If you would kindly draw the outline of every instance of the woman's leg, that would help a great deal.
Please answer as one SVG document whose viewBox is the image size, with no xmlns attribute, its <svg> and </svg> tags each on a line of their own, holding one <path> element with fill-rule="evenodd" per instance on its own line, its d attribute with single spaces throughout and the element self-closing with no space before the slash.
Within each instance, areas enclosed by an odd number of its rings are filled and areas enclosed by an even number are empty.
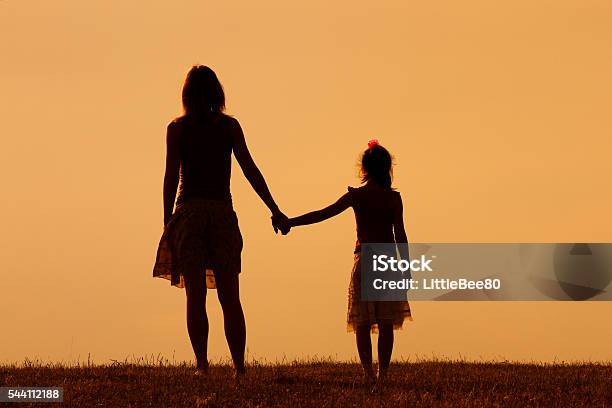
<svg viewBox="0 0 612 408">
<path fill-rule="evenodd" d="M 197 368 L 203 370 L 208 370 L 207 351 L 207 344 L 209 327 L 208 322 L 205 305 L 206 301 L 206 287 L 203 273 L 194 273 L 189 276 L 185 276 L 185 285 L 187 300 L 187 326 L 190 339 L 196 358 Z"/>
<path fill-rule="evenodd" d="M 246 329 L 245 320 L 239 296 L 239 276 L 236 274 L 226 274 L 221 276 L 215 276 L 219 301 L 223 310 L 225 335 L 229 346 L 235 368 L 238 374 L 242 374 L 245 370 L 244 359 L 246 340 Z"/>
<path fill-rule="evenodd" d="M 379 371 L 379 376 L 384 378 L 386 371 L 389 366 L 391 358 L 393 347 L 394 339 L 393 324 L 383 324 L 379 326 L 378 349 Z"/>
<path fill-rule="evenodd" d="M 369 379 L 374 377 L 374 373 L 372 363 L 372 348 L 370 332 L 370 325 L 363 325 L 356 328 L 356 337 L 357 347 L 361 363 L 364 370 L 365 376 Z"/>
</svg>

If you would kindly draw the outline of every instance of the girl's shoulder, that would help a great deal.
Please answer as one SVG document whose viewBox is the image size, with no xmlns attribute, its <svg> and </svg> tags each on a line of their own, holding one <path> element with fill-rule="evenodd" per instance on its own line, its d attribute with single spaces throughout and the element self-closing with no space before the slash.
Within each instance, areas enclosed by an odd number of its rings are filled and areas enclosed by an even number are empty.
<svg viewBox="0 0 612 408">
<path fill-rule="evenodd" d="M 347 186 L 347 192 L 345 196 L 350 204 L 351 207 L 355 208 L 356 204 L 362 200 L 363 194 L 359 194 L 363 191 L 363 187 L 357 187 Z"/>
<path fill-rule="evenodd" d="M 376 203 L 377 206 L 381 205 L 383 206 L 398 207 L 402 205 L 402 197 L 399 191 L 387 189 L 369 188 L 367 186 L 355 187 L 347 186 L 348 191 L 347 195 L 350 200 L 352 206 L 370 205 Z"/>
<path fill-rule="evenodd" d="M 355 196 L 363 192 L 363 190 L 364 186 L 357 187 L 347 186 L 347 191 L 349 196 Z"/>
<path fill-rule="evenodd" d="M 400 192 L 394 189 L 376 189 L 370 188 L 366 185 L 358 187 L 347 186 L 348 193 L 358 193 L 382 195 L 387 195 L 395 197 L 401 197 Z"/>
<path fill-rule="evenodd" d="M 391 204 L 389 205 L 396 205 L 401 203 L 401 195 L 399 191 L 388 189 L 369 188 L 366 184 L 365 186 L 355 187 L 347 186 L 347 195 L 351 201 L 351 204 L 363 202 L 386 202 Z"/>
</svg>

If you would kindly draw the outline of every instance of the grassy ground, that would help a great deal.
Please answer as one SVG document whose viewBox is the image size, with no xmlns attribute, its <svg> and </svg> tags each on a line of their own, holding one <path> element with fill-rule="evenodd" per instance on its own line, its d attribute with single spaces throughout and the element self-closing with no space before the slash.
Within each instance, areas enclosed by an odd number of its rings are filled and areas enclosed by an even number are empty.
<svg viewBox="0 0 612 408">
<path fill-rule="evenodd" d="M 301 406 L 331 407 L 421 406 L 445 406 L 449 407 L 488 406 L 612 407 L 612 365 L 583 364 L 579 365 L 547 365 L 500 363 L 422 362 L 392 364 L 385 387 L 377 391 L 363 385 L 358 364 L 327 362 L 297 362 L 285 365 L 252 365 L 243 381 L 238 385 L 234 382 L 231 369 L 227 366 L 212 366 L 210 374 L 205 378 L 193 376 L 193 367 L 186 365 L 150 365 L 119 363 L 103 366 L 71 366 L 31 364 L 27 363 L 16 366 L 0 366 L 0 386 L 63 386 L 65 405 L 75 407 L 172 407 L 176 406 L 197 407 L 240 406 L 248 407 Z"/>
</svg>

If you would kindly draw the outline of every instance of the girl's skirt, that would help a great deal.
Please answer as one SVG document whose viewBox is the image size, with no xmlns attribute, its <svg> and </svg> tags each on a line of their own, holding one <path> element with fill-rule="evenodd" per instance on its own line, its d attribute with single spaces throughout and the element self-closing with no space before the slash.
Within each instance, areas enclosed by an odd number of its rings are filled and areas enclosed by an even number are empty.
<svg viewBox="0 0 612 408">
<path fill-rule="evenodd" d="M 153 276 L 169 279 L 172 286 L 184 287 L 184 277 L 196 273 L 206 273 L 207 288 L 215 288 L 214 277 L 220 274 L 239 274 L 241 267 L 241 254 L 243 243 L 236 214 L 233 209 L 231 201 L 199 199 L 190 199 L 179 204 L 165 228 L 158 247 L 155 265 L 153 271 Z"/>
<path fill-rule="evenodd" d="M 405 319 L 412 320 L 410 307 L 408 301 L 361 301 L 361 255 L 358 251 L 354 256 L 354 261 L 349 288 L 348 301 L 347 328 L 349 332 L 354 332 L 359 327 L 368 327 L 372 333 L 377 333 L 380 325 L 393 325 L 393 329 L 401 329 Z"/>
</svg>

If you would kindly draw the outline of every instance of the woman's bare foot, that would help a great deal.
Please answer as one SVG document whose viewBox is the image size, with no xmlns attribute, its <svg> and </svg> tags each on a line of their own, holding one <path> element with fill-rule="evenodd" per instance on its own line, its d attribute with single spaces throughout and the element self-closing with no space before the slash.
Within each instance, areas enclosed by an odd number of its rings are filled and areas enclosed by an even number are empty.
<svg viewBox="0 0 612 408">
<path fill-rule="evenodd" d="M 240 386 L 246 374 L 246 372 L 244 368 L 240 369 L 242 370 L 236 370 L 234 373 L 234 378 L 235 386 Z"/>
<path fill-rule="evenodd" d="M 195 370 L 194 375 L 199 376 L 204 376 L 208 374 L 208 371 L 209 367 L 208 362 L 204 362 L 206 363 L 197 363 L 196 368 L 196 372 Z"/>
</svg>

